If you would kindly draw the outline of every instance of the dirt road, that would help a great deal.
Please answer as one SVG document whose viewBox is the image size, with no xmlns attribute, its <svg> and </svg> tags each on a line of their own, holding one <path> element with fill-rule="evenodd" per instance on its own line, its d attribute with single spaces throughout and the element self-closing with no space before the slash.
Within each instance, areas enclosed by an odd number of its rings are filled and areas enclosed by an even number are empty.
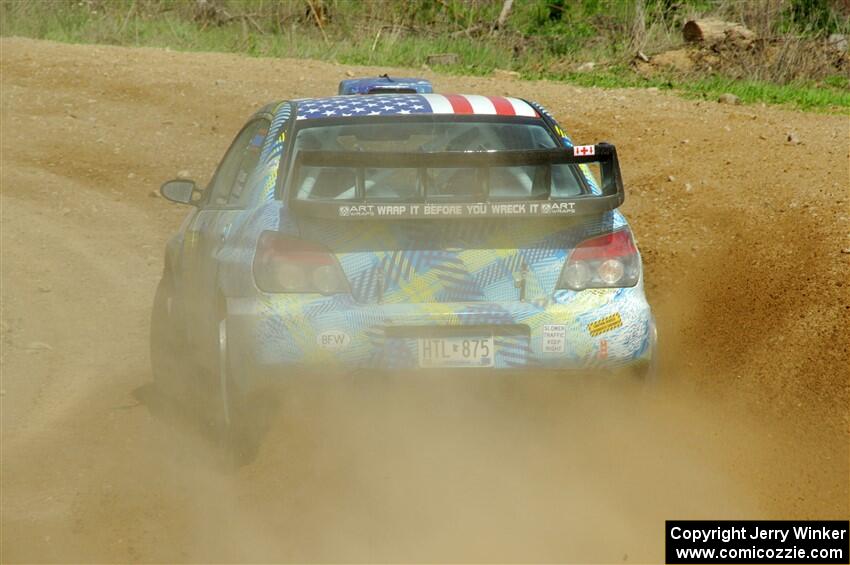
<svg viewBox="0 0 850 565">
<path fill-rule="evenodd" d="M 848 345 L 850 246 L 848 117 L 684 100 L 658 92 L 581 89 L 547 82 L 432 76 L 439 91 L 508 94 L 536 99 L 548 107 L 580 143 L 606 139 L 619 147 L 628 193 L 626 207 L 645 259 L 647 287 L 661 328 L 663 386 L 656 394 L 635 398 L 604 387 L 569 386 L 550 380 L 390 383 L 318 381 L 283 401 L 280 421 L 254 461 L 232 473 L 222 470 L 215 446 L 160 403 L 151 386 L 147 349 L 149 311 L 166 241 L 186 212 L 150 193 L 182 169 L 204 183 L 244 118 L 266 101 L 331 93 L 348 68 L 324 63 L 2 39 L 0 43 L 2 164 L 2 562 L 30 561 L 544 561 L 659 561 L 664 518 L 836 518 L 848 515 Z"/>
</svg>

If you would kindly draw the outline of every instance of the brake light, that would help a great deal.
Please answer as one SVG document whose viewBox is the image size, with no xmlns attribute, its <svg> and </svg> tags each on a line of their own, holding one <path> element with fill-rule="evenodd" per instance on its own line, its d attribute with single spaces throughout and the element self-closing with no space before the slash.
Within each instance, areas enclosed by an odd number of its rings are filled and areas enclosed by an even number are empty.
<svg viewBox="0 0 850 565">
<path fill-rule="evenodd" d="M 558 284 L 558 288 L 581 290 L 588 288 L 608 288 L 629 287 L 637 284 L 641 268 L 639 256 L 630 232 L 627 228 L 619 230 L 583 241 L 573 250 L 563 268 Z"/>
<path fill-rule="evenodd" d="M 348 282 L 335 255 L 319 244 L 284 235 L 274 231 L 264 231 L 259 238 L 253 264 L 253 273 L 257 285 L 263 292 L 278 293 L 314 293 L 329 294 L 350 292 Z"/>
</svg>

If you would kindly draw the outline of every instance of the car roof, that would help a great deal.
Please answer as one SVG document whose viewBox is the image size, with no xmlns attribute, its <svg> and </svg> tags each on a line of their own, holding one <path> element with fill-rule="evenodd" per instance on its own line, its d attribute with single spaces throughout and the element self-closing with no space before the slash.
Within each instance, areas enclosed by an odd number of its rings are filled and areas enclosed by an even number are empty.
<svg viewBox="0 0 850 565">
<path fill-rule="evenodd" d="M 513 116 L 540 118 L 540 114 L 527 102 L 521 99 L 512 97 L 451 94 L 372 94 L 367 96 L 338 96 L 297 100 L 293 101 L 297 107 L 296 120 L 329 119 L 359 116 L 371 116 L 439 114 Z"/>
</svg>

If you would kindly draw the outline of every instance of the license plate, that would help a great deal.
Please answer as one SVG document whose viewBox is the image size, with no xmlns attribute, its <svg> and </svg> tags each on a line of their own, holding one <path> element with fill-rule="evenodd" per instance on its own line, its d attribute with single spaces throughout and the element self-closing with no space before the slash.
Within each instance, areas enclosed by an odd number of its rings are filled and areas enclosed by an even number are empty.
<svg viewBox="0 0 850 565">
<path fill-rule="evenodd" d="M 494 345 L 492 336 L 480 337 L 459 337 L 429 338 L 419 338 L 419 365 L 423 368 L 461 367 L 492 367 L 494 363 Z"/>
</svg>

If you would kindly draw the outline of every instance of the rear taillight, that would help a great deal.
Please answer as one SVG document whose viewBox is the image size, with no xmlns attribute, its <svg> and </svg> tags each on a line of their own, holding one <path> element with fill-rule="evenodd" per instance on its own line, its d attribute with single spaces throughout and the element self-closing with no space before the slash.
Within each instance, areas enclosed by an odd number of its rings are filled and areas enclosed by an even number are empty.
<svg viewBox="0 0 850 565">
<path fill-rule="evenodd" d="M 572 252 L 562 270 L 558 285 L 560 289 L 582 290 L 588 288 L 630 287 L 638 283 L 641 267 L 638 253 L 629 230 L 622 229 L 583 241 Z"/>
<path fill-rule="evenodd" d="M 271 231 L 264 231 L 259 238 L 253 264 L 254 277 L 258 288 L 265 292 L 274 293 L 314 293 L 329 294 L 350 292 L 348 283 L 335 255 L 321 245 Z"/>
</svg>

